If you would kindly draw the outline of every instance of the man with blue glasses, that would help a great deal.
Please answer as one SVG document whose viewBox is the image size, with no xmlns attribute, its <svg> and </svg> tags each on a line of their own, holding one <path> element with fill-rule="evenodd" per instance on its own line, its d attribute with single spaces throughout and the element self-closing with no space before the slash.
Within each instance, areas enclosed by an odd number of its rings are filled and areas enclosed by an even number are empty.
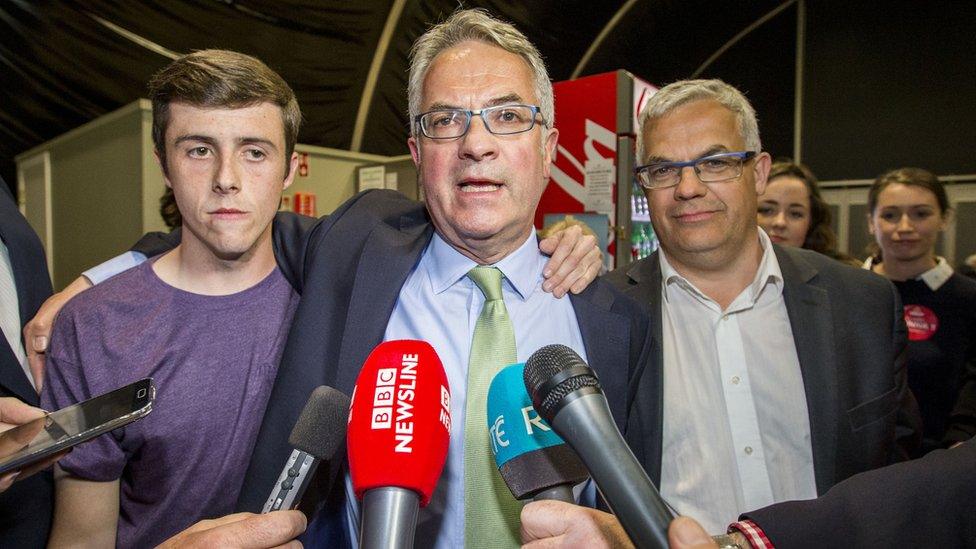
<svg viewBox="0 0 976 549">
<path fill-rule="evenodd" d="M 658 253 L 610 276 L 610 280 L 650 308 L 655 319 L 656 367 L 646 369 L 637 392 L 636 412 L 641 428 L 627 432 L 632 445 L 643 451 L 650 476 L 660 485 L 662 494 L 681 513 L 699 518 L 710 532 L 720 532 L 742 512 L 780 501 L 813 498 L 850 475 L 884 465 L 903 455 L 898 443 L 913 444 L 914 401 L 907 389 L 902 352 L 905 342 L 898 298 L 891 285 L 879 277 L 870 277 L 816 253 L 773 245 L 756 223 L 757 198 L 764 190 L 771 164 L 770 155 L 762 151 L 755 111 L 740 91 L 718 80 L 678 81 L 657 92 L 641 115 L 636 174 L 647 195 L 652 223 L 662 248 Z"/>
<path fill-rule="evenodd" d="M 718 80 L 691 80 L 667 85 L 652 97 L 641 115 L 636 175 L 647 196 L 652 224 L 660 243 L 660 251 L 606 278 L 647 307 L 652 317 L 652 358 L 631 389 L 636 398 L 628 416 L 627 439 L 666 499 L 680 514 L 696 517 L 710 533 L 722 533 L 741 513 L 782 501 L 812 499 L 852 474 L 882 466 L 902 455 L 898 443 L 911 444 L 914 402 L 907 388 L 902 353 L 905 337 L 898 297 L 890 283 L 810 251 L 776 246 L 756 225 L 757 198 L 764 190 L 771 164 L 770 155 L 762 151 L 755 112 L 740 91 Z M 583 529 L 596 512 L 579 509 L 563 515 L 568 529 Z"/>
</svg>

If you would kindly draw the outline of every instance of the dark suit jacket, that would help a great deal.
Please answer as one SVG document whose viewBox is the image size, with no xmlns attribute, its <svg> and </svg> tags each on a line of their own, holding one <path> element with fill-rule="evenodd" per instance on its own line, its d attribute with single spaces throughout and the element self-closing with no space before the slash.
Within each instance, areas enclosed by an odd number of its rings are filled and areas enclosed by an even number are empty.
<svg viewBox="0 0 976 549">
<path fill-rule="evenodd" d="M 0 236 L 8 249 L 18 295 L 21 326 L 33 317 L 44 300 L 51 295 L 52 289 L 43 248 L 39 239 L 20 213 L 6 183 L 0 178 Z M 18 482 L 0 496 L 0 546 L 21 547 L 43 547 L 46 543 L 50 525 L 53 501 L 53 484 L 51 472 L 47 471 Z M 34 406 L 38 405 L 38 397 L 5 337 L 0 337 L 0 396 L 17 398 Z"/>
<path fill-rule="evenodd" d="M 778 549 L 790 549 L 832 547 L 869 548 L 892 547 L 976 547 L 976 438 L 955 449 L 931 452 L 923 458 L 856 475 L 840 483 L 818 499 L 780 503 L 744 514 L 742 519 L 751 519 L 759 525 Z"/>
<path fill-rule="evenodd" d="M 839 481 L 860 472 L 886 465 L 907 455 L 899 444 L 912 448 L 920 438 L 920 422 L 915 401 L 907 387 L 904 357 L 906 336 L 900 300 L 892 284 L 877 274 L 847 266 L 814 252 L 773 245 L 784 279 L 784 298 L 795 341 L 809 411 L 814 467 L 818 494 L 822 494 Z M 652 479 L 658 484 L 661 476 L 663 381 L 663 357 L 660 265 L 657 253 L 627 268 L 612 272 L 605 278 L 649 309 L 654 330 L 651 363 L 636 382 L 634 404 L 629 416 L 626 437 Z"/>
<path fill-rule="evenodd" d="M 389 191 L 372 191 L 357 195 L 300 239 L 304 252 L 298 263 L 286 266 L 286 275 L 299 277 L 293 282 L 302 294 L 238 503 L 239 510 L 259 511 L 291 450 L 286 440 L 310 392 L 319 385 L 329 385 L 351 395 L 359 370 L 372 349 L 381 342 L 401 288 L 431 238 L 434 231 L 423 205 Z M 571 297 L 589 359 L 600 378 L 612 410 L 622 429 L 629 378 L 639 376 L 649 348 L 649 320 L 639 306 L 599 280 L 581 294 Z M 297 242 L 285 235 L 298 233 L 299 224 L 279 219 L 275 227 L 277 244 L 294 249 Z"/>
</svg>

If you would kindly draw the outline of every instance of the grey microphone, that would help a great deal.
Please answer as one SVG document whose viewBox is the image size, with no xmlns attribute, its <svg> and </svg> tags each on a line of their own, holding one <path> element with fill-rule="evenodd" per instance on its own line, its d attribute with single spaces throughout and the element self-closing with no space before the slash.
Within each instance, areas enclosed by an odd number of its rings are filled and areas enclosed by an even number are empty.
<svg viewBox="0 0 976 549">
<path fill-rule="evenodd" d="M 313 391 L 289 437 L 289 444 L 294 448 L 262 510 L 263 513 L 285 509 L 296 509 L 320 462 L 331 460 L 339 447 L 345 440 L 350 403 L 349 397 L 332 387 L 320 386 Z"/>
<path fill-rule="evenodd" d="M 526 362 L 524 370 L 524 382 L 536 410 L 576 452 L 587 468 L 607 503 L 618 519 L 633 543 L 640 548 L 667 548 L 667 527 L 674 517 L 617 429 L 595 372 L 571 348 L 561 345 L 548 345 L 535 352 Z"/>
</svg>

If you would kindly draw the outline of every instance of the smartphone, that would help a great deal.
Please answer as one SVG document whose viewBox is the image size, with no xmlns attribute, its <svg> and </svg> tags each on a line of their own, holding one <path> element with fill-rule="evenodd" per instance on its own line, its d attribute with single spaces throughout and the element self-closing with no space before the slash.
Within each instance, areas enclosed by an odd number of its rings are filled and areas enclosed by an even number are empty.
<svg viewBox="0 0 976 549">
<path fill-rule="evenodd" d="M 145 378 L 126 386 L 50 413 L 45 416 L 0 433 L 0 474 L 19 469 L 112 430 L 121 427 L 146 416 L 151 411 L 156 389 L 151 378 Z"/>
</svg>

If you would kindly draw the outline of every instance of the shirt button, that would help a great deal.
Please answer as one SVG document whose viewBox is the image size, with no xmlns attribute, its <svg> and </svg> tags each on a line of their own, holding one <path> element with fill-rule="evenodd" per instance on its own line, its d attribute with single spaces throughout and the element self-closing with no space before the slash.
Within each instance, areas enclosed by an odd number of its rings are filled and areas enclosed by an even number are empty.
<svg viewBox="0 0 976 549">
<path fill-rule="evenodd" d="M 728 315 L 724 315 L 722 318 L 723 321 L 728 321 L 730 318 L 730 316 Z"/>
<path fill-rule="evenodd" d="M 731 383 L 734 385 L 738 385 L 740 383 L 740 379 L 739 376 L 733 376 L 731 379 Z"/>
<path fill-rule="evenodd" d="M 751 455 L 753 452 L 753 448 L 750 446 L 746 446 L 744 449 L 744 451 L 747 455 Z"/>
</svg>

